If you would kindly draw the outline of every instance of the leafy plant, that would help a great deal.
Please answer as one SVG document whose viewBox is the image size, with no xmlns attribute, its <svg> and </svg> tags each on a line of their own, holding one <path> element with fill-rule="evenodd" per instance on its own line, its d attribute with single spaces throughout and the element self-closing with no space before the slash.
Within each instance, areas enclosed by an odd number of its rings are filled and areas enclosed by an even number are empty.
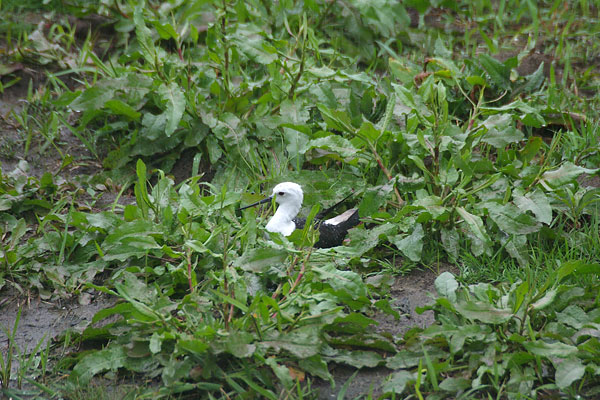
<svg viewBox="0 0 600 400">
<path fill-rule="evenodd" d="M 344 345 L 361 343 L 362 347 L 393 351 L 393 347 L 386 338 L 367 333 L 367 326 L 374 321 L 356 312 L 372 307 L 367 286 L 356 272 L 338 269 L 326 251 L 299 251 L 287 240 L 280 238 L 275 242 L 267 242 L 257 235 L 255 222 L 249 220 L 240 225 L 232 210 L 240 194 L 224 192 L 202 195 L 195 181 L 183 184 L 175 192 L 173 182 L 161 173 L 155 185 L 148 191 L 145 165 L 138 160 L 136 188 L 137 205 L 127 206 L 122 220 L 111 220 L 113 229 L 98 246 L 104 260 L 121 263 L 111 279 L 111 287 L 90 284 L 86 286 L 118 297 L 122 301 L 111 308 L 99 312 L 93 319 L 93 324 L 115 315 L 123 317 L 100 328 L 91 326 L 82 333 L 81 340 L 107 341 L 103 350 L 83 353 L 78 359 L 71 375 L 72 381 L 85 386 L 95 374 L 120 368 L 161 376 L 164 387 L 159 395 L 195 390 L 205 393 L 218 393 L 224 389 L 229 396 L 251 392 L 270 399 L 291 391 L 307 372 L 325 379 L 330 379 L 326 360 L 365 365 L 365 361 L 343 349 Z M 376 307 L 393 313 L 386 300 L 378 300 Z M 367 365 L 382 361 L 373 352 Z M 270 379 L 273 374 L 278 378 L 276 383 Z"/>
<path fill-rule="evenodd" d="M 387 361 L 387 366 L 398 370 L 383 384 L 386 393 L 433 392 L 431 396 L 450 396 L 461 398 L 488 396 L 514 398 L 556 394 L 592 396 L 599 390 L 598 368 L 595 361 L 598 350 L 598 341 L 596 335 L 597 275 L 600 270 L 600 265 L 576 261 L 565 263 L 556 270 L 540 288 L 534 281 L 523 281 L 508 285 L 480 284 L 461 286 L 450 272 L 442 273 L 436 280 L 435 285 L 439 296 L 434 305 L 423 308 L 419 311 L 434 310 L 437 323 L 425 329 L 415 329 L 405 335 L 403 349 Z M 574 277 L 587 277 L 585 284 L 580 286 L 568 282 Z"/>
</svg>

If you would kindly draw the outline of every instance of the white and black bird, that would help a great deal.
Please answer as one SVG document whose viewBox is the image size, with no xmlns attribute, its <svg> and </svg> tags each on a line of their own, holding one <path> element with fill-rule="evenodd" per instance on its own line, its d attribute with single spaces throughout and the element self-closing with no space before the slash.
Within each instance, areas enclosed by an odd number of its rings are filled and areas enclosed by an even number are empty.
<svg viewBox="0 0 600 400">
<path fill-rule="evenodd" d="M 302 205 L 303 199 L 303 192 L 301 186 L 293 182 L 283 182 L 275 186 L 271 196 L 252 204 L 239 208 L 242 210 L 261 204 L 269 202 L 274 198 L 278 206 L 277 210 L 266 226 L 267 231 L 280 233 L 285 236 L 290 236 L 295 229 L 303 229 L 307 219 L 297 217 Z M 334 205 L 318 213 L 314 220 L 315 225 L 319 230 L 319 240 L 315 243 L 315 247 L 320 248 L 328 248 L 341 245 L 349 229 L 360 223 L 358 209 L 352 208 L 333 218 L 323 220 L 323 218 L 339 205 L 349 198 L 352 194 Z"/>
</svg>

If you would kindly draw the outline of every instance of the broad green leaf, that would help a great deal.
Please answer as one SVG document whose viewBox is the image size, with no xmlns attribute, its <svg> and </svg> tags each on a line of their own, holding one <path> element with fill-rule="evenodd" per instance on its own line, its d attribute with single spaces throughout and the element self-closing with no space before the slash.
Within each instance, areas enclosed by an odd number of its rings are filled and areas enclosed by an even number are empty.
<svg viewBox="0 0 600 400">
<path fill-rule="evenodd" d="M 539 222 L 549 225 L 552 221 L 552 209 L 549 201 L 546 195 L 540 190 L 536 189 L 523 195 L 521 190 L 515 190 L 513 193 L 514 202 L 521 211 L 531 211 Z"/>
<path fill-rule="evenodd" d="M 309 138 L 306 134 L 302 132 L 288 127 L 283 127 L 283 134 L 286 144 L 286 148 L 289 158 L 293 159 L 299 155 L 305 154 L 309 147 Z"/>
<path fill-rule="evenodd" d="M 556 368 L 555 375 L 555 380 L 556 384 L 560 389 L 564 389 L 572 385 L 573 382 L 580 379 L 584 376 L 585 371 L 585 367 L 580 359 L 576 358 L 569 358 L 560 362 Z"/>
<path fill-rule="evenodd" d="M 106 349 L 95 351 L 83 357 L 73 369 L 69 379 L 79 385 L 87 385 L 93 376 L 101 372 L 109 370 L 114 371 L 123 366 L 127 356 L 123 346 L 113 345 Z"/>
<path fill-rule="evenodd" d="M 354 351 L 339 349 L 327 352 L 326 353 L 324 358 L 329 361 L 333 361 L 337 363 L 341 363 L 352 366 L 356 368 L 364 368 L 362 367 L 374 368 L 380 365 L 385 361 L 382 356 L 375 352 L 370 351 L 354 350 Z"/>
<path fill-rule="evenodd" d="M 448 377 L 439 384 L 439 388 L 445 391 L 453 393 L 462 392 L 471 387 L 471 380 L 466 378 L 458 377 Z"/>
<path fill-rule="evenodd" d="M 165 127 L 165 133 L 167 137 L 170 137 L 177 128 L 185 110 L 186 102 L 185 97 L 180 87 L 175 82 L 171 82 L 169 85 L 161 84 L 158 89 L 158 93 L 162 101 L 166 103 L 166 108 L 165 112 L 167 121 Z"/>
<path fill-rule="evenodd" d="M 559 188 L 564 185 L 574 181 L 579 176 L 584 173 L 589 174 L 595 174 L 599 169 L 590 169 L 578 166 L 568 161 L 555 170 L 545 172 L 542 176 L 541 183 L 547 185 L 551 188 Z"/>
<path fill-rule="evenodd" d="M 539 231 L 541 225 L 536 219 L 529 215 L 524 213 L 517 207 L 513 204 L 509 203 L 503 205 L 493 202 L 486 203 L 486 207 L 489 211 L 491 219 L 496 223 L 501 230 L 508 234 L 522 235 Z"/>
<path fill-rule="evenodd" d="M 382 386 L 382 393 L 391 393 L 402 394 L 408 385 L 412 383 L 416 379 L 415 374 L 408 371 L 401 370 L 390 375 L 384 382 Z"/>
<path fill-rule="evenodd" d="M 389 184 L 381 186 L 368 188 L 364 194 L 358 208 L 360 217 L 367 217 L 371 216 L 385 203 L 388 196 L 393 190 L 393 185 Z"/>
<path fill-rule="evenodd" d="M 557 319 L 562 323 L 572 327 L 576 329 L 579 329 L 589 322 L 592 322 L 591 319 L 583 309 L 577 305 L 569 305 L 562 311 L 556 314 Z"/>
<path fill-rule="evenodd" d="M 137 122 L 142 114 L 134 109 L 134 108 L 120 100 L 116 99 L 112 99 L 105 102 L 104 106 L 108 108 L 115 114 L 119 115 L 123 115 Z"/>
<path fill-rule="evenodd" d="M 566 277 L 574 273 L 577 275 L 590 274 L 600 274 L 600 264 L 596 263 L 587 263 L 582 260 L 573 260 L 563 263 L 561 266 L 556 272 L 558 280 L 560 281 Z"/>
<path fill-rule="evenodd" d="M 506 113 L 507 114 L 501 114 L 491 115 L 483 124 L 487 129 L 487 131 L 481 140 L 497 148 L 503 148 L 512 143 L 516 143 L 524 139 L 524 134 L 513 126 L 512 118 L 510 114 Z"/>
<path fill-rule="evenodd" d="M 256 248 L 247 251 L 240 257 L 234 261 L 233 265 L 247 271 L 251 271 L 256 273 L 265 271 L 272 267 L 280 265 L 287 257 L 287 253 L 283 250 L 272 248 Z"/>
<path fill-rule="evenodd" d="M 313 356 L 319 353 L 322 343 L 317 326 L 308 325 L 288 332 L 271 331 L 265 334 L 264 340 L 256 344 L 264 349 L 269 348 L 279 351 L 284 350 L 300 358 L 305 358 Z"/>
<path fill-rule="evenodd" d="M 479 61 L 484 70 L 488 73 L 490 77 L 493 84 L 502 89 L 507 89 L 510 85 L 510 69 L 504 64 L 485 53 L 479 54 Z"/>
<path fill-rule="evenodd" d="M 310 108 L 301 101 L 297 100 L 293 101 L 286 99 L 281 103 L 280 108 L 280 114 L 283 120 L 291 124 L 296 125 L 300 125 L 304 124 L 309 120 L 310 116 Z"/>
<path fill-rule="evenodd" d="M 320 378 L 325 381 L 331 381 L 332 377 L 329 371 L 327 364 L 320 355 L 316 355 L 311 357 L 300 359 L 298 362 L 299 366 L 305 371 L 309 371 L 311 375 L 316 376 Z"/>
<path fill-rule="evenodd" d="M 363 297 L 367 295 L 367 288 L 362 279 L 361 275 L 353 271 L 344 271 L 336 269 L 333 263 L 328 263 L 322 266 L 313 266 L 313 271 L 322 279 L 328 282 L 335 291 L 344 291 L 348 294 L 354 297 Z"/>
<path fill-rule="evenodd" d="M 232 355 L 238 358 L 245 358 L 249 357 L 253 355 L 257 347 L 254 343 L 255 336 L 249 333 L 245 332 L 231 332 L 227 337 L 225 341 L 225 349 Z"/>
<path fill-rule="evenodd" d="M 342 255 L 353 257 L 358 257 L 379 244 L 380 237 L 394 235 L 398 230 L 397 225 L 388 222 L 368 230 L 364 229 L 354 229 L 349 231 L 350 245 L 337 248 L 336 251 Z"/>
<path fill-rule="evenodd" d="M 106 102 L 114 97 L 114 91 L 95 86 L 86 90 L 70 104 L 70 108 L 76 111 L 82 112 L 94 110 L 99 110 L 103 108 Z"/>
<path fill-rule="evenodd" d="M 456 210 L 460 215 L 463 219 L 471 233 L 483 244 L 484 248 L 478 248 L 474 247 L 475 243 L 472 244 L 472 250 L 474 250 L 475 255 L 481 255 L 483 252 L 485 247 L 489 247 L 491 245 L 491 241 L 484 227 L 482 219 L 478 216 L 470 213 L 461 207 L 457 207 Z"/>
<path fill-rule="evenodd" d="M 484 323 L 495 324 L 501 324 L 507 322 L 513 315 L 512 311 L 507 308 L 498 308 L 488 303 L 480 301 L 460 301 L 455 304 L 456 310 L 465 317 L 471 320 L 475 320 L 476 319 Z"/>
<path fill-rule="evenodd" d="M 350 117 L 346 113 L 342 111 L 334 110 L 329 108 L 323 104 L 316 104 L 323 118 L 327 123 L 330 128 L 343 132 L 348 132 L 350 133 L 356 131 L 352 125 Z"/>
<path fill-rule="evenodd" d="M 538 153 L 543 143 L 541 137 L 537 136 L 531 136 L 528 140 L 526 145 L 519 151 L 520 157 L 523 162 L 527 163 L 531 162 Z"/>
<path fill-rule="evenodd" d="M 177 41 L 178 39 L 178 34 L 170 23 L 161 23 L 160 21 L 156 20 L 152 20 L 151 22 L 154 27 L 161 37 L 163 39 L 173 39 Z"/>
<path fill-rule="evenodd" d="M 402 349 L 392 357 L 387 359 L 386 363 L 386 367 L 393 370 L 410 368 L 418 366 L 420 361 L 423 359 L 424 355 L 422 350 L 416 351 Z M 448 352 L 436 346 L 427 349 L 427 352 L 430 358 L 446 358 L 449 356 Z"/>
<path fill-rule="evenodd" d="M 152 34 L 150 30 L 146 25 L 143 15 L 143 3 L 138 3 L 135 7 L 133 20 L 135 25 L 136 37 L 139 45 L 142 50 L 142 54 L 148 64 L 156 68 L 155 64 L 158 59 L 157 50 L 151 37 Z"/>
<path fill-rule="evenodd" d="M 266 40 L 264 31 L 260 28 L 254 25 L 246 24 L 240 24 L 237 28 L 232 36 L 233 42 L 237 48 L 251 60 L 264 65 L 272 64 L 277 59 L 277 49 L 274 47 Z"/>
<path fill-rule="evenodd" d="M 450 256 L 454 257 L 458 257 L 459 251 L 459 236 L 458 232 L 454 229 L 447 229 L 443 228 L 441 231 L 441 239 L 444 249 Z"/>
<path fill-rule="evenodd" d="M 421 254 L 423 246 L 423 239 L 425 235 L 423 228 L 421 224 L 417 224 L 414 228 L 413 232 L 409 235 L 404 237 L 397 235 L 388 239 L 402 252 L 402 253 L 412 261 L 419 261 L 421 258 Z"/>
<path fill-rule="evenodd" d="M 434 284 L 437 292 L 439 296 L 445 297 L 454 302 L 456 299 L 456 290 L 458 289 L 459 285 L 452 273 L 445 271 L 436 278 Z"/>
<path fill-rule="evenodd" d="M 182 350 L 189 352 L 196 357 L 201 357 L 206 351 L 209 347 L 209 344 L 202 340 L 188 335 L 184 335 L 184 336 L 180 338 L 177 342 L 177 347 Z"/>
<path fill-rule="evenodd" d="M 359 150 L 353 146 L 353 145 L 349 140 L 337 135 L 331 135 L 311 140 L 306 145 L 306 149 L 319 149 L 328 151 L 338 155 L 343 159 L 353 159 L 357 157 Z M 322 156 L 322 152 L 317 154 Z"/>
<path fill-rule="evenodd" d="M 577 347 L 559 342 L 558 341 L 548 342 L 541 340 L 537 340 L 523 343 L 525 349 L 534 354 L 539 356 L 548 357 L 554 357 L 565 358 L 574 355 L 578 352 Z"/>
<path fill-rule="evenodd" d="M 149 113 L 145 113 L 142 119 L 142 124 L 143 128 L 141 134 L 146 138 L 150 140 L 155 140 L 159 138 L 165 131 L 167 120 L 167 114 L 165 111 L 164 113 L 156 115 Z"/>
<path fill-rule="evenodd" d="M 279 381 L 286 389 L 290 390 L 294 385 L 294 381 L 287 366 L 278 363 L 274 357 L 266 357 L 265 364 L 270 367 Z"/>
</svg>

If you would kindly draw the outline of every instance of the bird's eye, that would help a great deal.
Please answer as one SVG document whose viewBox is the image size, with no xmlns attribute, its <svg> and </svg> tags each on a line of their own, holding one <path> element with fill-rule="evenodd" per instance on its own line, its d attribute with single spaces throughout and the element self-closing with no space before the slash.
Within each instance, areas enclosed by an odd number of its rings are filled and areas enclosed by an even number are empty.
<svg viewBox="0 0 600 400">
<path fill-rule="evenodd" d="M 284 192 L 279 192 L 278 195 L 280 196 L 282 196 L 286 193 Z"/>
</svg>

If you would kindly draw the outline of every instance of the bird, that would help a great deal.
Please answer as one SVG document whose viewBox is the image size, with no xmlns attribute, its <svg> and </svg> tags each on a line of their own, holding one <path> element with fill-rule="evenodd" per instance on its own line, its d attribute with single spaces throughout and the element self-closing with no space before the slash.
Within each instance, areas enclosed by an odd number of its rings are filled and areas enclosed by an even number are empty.
<svg viewBox="0 0 600 400">
<path fill-rule="evenodd" d="M 303 199 L 303 191 L 301 186 L 294 182 L 283 182 L 278 184 L 273 188 L 272 195 L 262 200 L 240 208 L 242 210 L 262 204 L 270 202 L 274 199 L 278 206 L 276 211 L 265 227 L 267 231 L 288 236 L 296 229 L 303 229 L 307 219 L 297 217 L 302 205 Z M 315 218 L 315 225 L 319 231 L 319 240 L 315 243 L 314 247 L 319 248 L 328 248 L 341 245 L 349 229 L 359 224 L 360 222 L 357 208 L 352 208 L 333 218 L 323 220 L 323 218 L 339 205 L 348 199 L 354 193 L 352 193 L 332 206 L 318 213 Z"/>
</svg>

